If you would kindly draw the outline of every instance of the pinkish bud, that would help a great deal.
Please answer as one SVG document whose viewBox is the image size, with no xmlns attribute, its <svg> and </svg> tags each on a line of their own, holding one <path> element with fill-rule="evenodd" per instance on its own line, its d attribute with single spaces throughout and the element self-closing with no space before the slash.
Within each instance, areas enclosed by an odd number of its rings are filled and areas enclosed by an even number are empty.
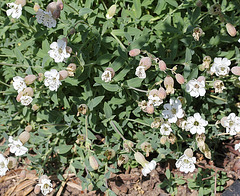
<svg viewBox="0 0 240 196">
<path fill-rule="evenodd" d="M 234 37 L 235 36 L 237 32 L 235 28 L 232 24 L 228 23 L 227 22 L 226 27 L 227 31 L 230 36 Z"/>
<path fill-rule="evenodd" d="M 160 97 L 160 93 L 159 90 L 155 89 L 153 89 L 149 92 L 149 96 L 152 96 L 150 95 Z"/>
<path fill-rule="evenodd" d="M 202 5 L 203 5 L 201 0 L 197 0 L 196 5 L 198 7 L 202 7 Z"/>
<path fill-rule="evenodd" d="M 141 49 L 133 49 L 129 51 L 129 56 L 133 56 L 132 57 L 139 55 L 141 51 L 139 50 Z"/>
<path fill-rule="evenodd" d="M 65 43 L 66 41 L 66 45 L 68 41 L 67 37 L 63 37 L 62 39 Z"/>
<path fill-rule="evenodd" d="M 40 8 L 40 6 L 36 3 L 35 2 L 34 8 L 33 8 L 36 13 Z"/>
<path fill-rule="evenodd" d="M 34 111 L 37 111 L 39 108 L 40 107 L 36 104 L 35 103 L 32 107 L 33 112 Z"/>
<path fill-rule="evenodd" d="M 68 65 L 67 69 L 71 69 L 71 71 L 75 71 L 76 69 L 76 64 L 72 63 Z"/>
<path fill-rule="evenodd" d="M 222 123 L 220 124 L 224 127 L 226 127 L 225 124 L 227 120 L 227 117 L 223 117 L 220 122 Z"/>
<path fill-rule="evenodd" d="M 185 79 L 184 78 L 181 74 L 176 74 L 175 76 L 178 83 L 181 85 L 185 83 Z"/>
<path fill-rule="evenodd" d="M 159 68 L 161 71 L 165 71 L 167 68 L 166 63 L 162 60 L 160 60 L 158 64 L 159 64 Z"/>
<path fill-rule="evenodd" d="M 16 0 L 15 3 L 15 4 L 19 5 L 20 3 L 22 7 L 26 5 L 26 0 Z"/>
<path fill-rule="evenodd" d="M 49 3 L 46 9 L 46 11 L 49 11 L 53 14 L 54 11 L 57 10 L 57 3 L 56 2 L 53 2 Z"/>
<path fill-rule="evenodd" d="M 29 125 L 25 127 L 25 131 L 30 132 L 32 131 L 32 127 L 33 126 Z"/>
<path fill-rule="evenodd" d="M 59 76 L 60 74 L 59 80 L 63 80 L 67 78 L 68 76 L 68 72 L 66 70 L 63 70 L 59 71 Z"/>
<path fill-rule="evenodd" d="M 169 94 L 173 94 L 174 92 L 174 81 L 172 77 L 168 75 L 168 76 L 165 77 L 164 81 L 164 85 L 166 89 L 166 93 Z"/>
<path fill-rule="evenodd" d="M 33 83 L 37 78 L 35 75 L 27 75 L 24 79 L 26 84 L 29 85 Z"/>
<path fill-rule="evenodd" d="M 146 112 L 149 114 L 153 114 L 154 112 L 154 106 L 153 105 L 149 105 L 148 107 L 147 105 Z"/>
<path fill-rule="evenodd" d="M 30 87 L 28 87 L 24 89 L 23 94 L 24 95 L 26 95 L 32 97 L 34 94 L 33 89 Z"/>
<path fill-rule="evenodd" d="M 159 95 L 160 99 L 165 99 L 167 95 L 166 92 L 166 90 L 162 87 L 160 87 L 159 90 Z"/>
<path fill-rule="evenodd" d="M 57 9 L 53 11 L 52 16 L 54 19 L 58 19 L 60 16 L 60 11 L 61 10 Z"/>
<path fill-rule="evenodd" d="M 76 31 L 75 28 L 71 28 L 73 29 L 70 29 L 69 34 L 73 35 Z"/>
<path fill-rule="evenodd" d="M 240 76 L 240 67 L 239 66 L 235 66 L 231 68 L 231 72 L 235 75 Z"/>
<path fill-rule="evenodd" d="M 205 77 L 203 76 L 199 76 L 197 79 L 197 81 L 201 82 L 202 81 L 206 82 L 205 81 Z"/>
<path fill-rule="evenodd" d="M 23 91 L 19 92 L 16 98 L 17 102 L 20 102 L 20 98 L 23 96 L 23 92 L 21 92 Z"/>
<path fill-rule="evenodd" d="M 70 54 L 72 53 L 72 48 L 68 46 L 66 46 L 66 52 Z"/>
<path fill-rule="evenodd" d="M 30 133 L 26 131 L 25 131 L 21 133 L 18 138 L 19 138 L 19 139 L 23 144 L 27 142 L 30 138 Z"/>
<path fill-rule="evenodd" d="M 57 9 L 62 10 L 63 10 L 64 5 L 62 1 L 63 0 L 58 0 L 57 3 Z"/>
<path fill-rule="evenodd" d="M 152 63 L 152 62 L 150 57 L 142 57 L 140 61 L 139 66 L 141 66 L 145 67 L 145 70 L 149 69 L 151 67 Z"/>
<path fill-rule="evenodd" d="M 97 170 L 99 166 L 99 165 L 95 157 L 93 156 L 89 156 L 89 162 L 91 167 L 95 170 Z"/>
</svg>

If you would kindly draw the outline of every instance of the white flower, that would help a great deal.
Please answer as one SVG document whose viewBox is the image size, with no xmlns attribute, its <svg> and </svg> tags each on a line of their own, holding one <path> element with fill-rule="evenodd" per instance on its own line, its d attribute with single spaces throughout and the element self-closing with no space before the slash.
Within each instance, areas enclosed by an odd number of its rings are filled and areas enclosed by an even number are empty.
<svg viewBox="0 0 240 196">
<path fill-rule="evenodd" d="M 194 134 L 196 133 L 200 135 L 200 134 L 205 133 L 205 126 L 207 126 L 208 122 L 201 117 L 199 113 L 195 113 L 194 116 L 191 116 L 187 118 L 187 122 L 185 126 L 185 128 L 186 130 L 192 132 L 190 133 Z"/>
<path fill-rule="evenodd" d="M 65 41 L 61 39 L 58 39 L 57 42 L 53 42 L 50 46 L 51 50 L 47 52 L 49 53 L 47 54 L 49 54 L 51 58 L 53 58 L 56 63 L 63 62 L 65 59 L 70 57 L 70 55 L 71 54 L 67 53 L 66 48 L 67 45 Z"/>
<path fill-rule="evenodd" d="M 143 66 L 138 66 L 136 69 L 135 75 L 139 77 L 141 79 L 145 79 L 146 78 L 145 67 Z"/>
<path fill-rule="evenodd" d="M 148 104 L 148 105 L 152 105 L 156 107 L 157 106 L 158 106 L 164 102 L 162 101 L 164 100 L 160 99 L 160 97 L 152 95 L 151 95 L 147 98 L 149 99 Z"/>
<path fill-rule="evenodd" d="M 199 81 L 195 79 L 191 80 L 186 84 L 186 92 L 191 93 L 189 94 L 193 97 L 197 97 L 196 98 L 200 96 L 204 96 L 206 92 L 205 87 L 205 81 Z"/>
<path fill-rule="evenodd" d="M 41 191 L 43 195 L 47 195 L 48 193 L 52 192 L 53 188 L 52 189 L 52 184 L 50 179 L 45 178 L 40 181 L 42 182 L 37 185 L 40 186 Z"/>
<path fill-rule="evenodd" d="M 48 11 L 43 11 L 42 9 L 38 9 L 37 13 L 36 14 L 37 21 L 39 24 L 43 24 L 45 26 L 49 28 L 56 27 L 56 21 L 53 17 L 51 12 L 50 11 L 46 12 Z"/>
<path fill-rule="evenodd" d="M 8 146 L 10 147 L 10 151 L 11 153 L 15 153 L 16 156 L 20 156 L 26 153 L 28 150 L 27 148 L 23 146 L 22 142 L 18 139 L 17 141 L 15 140 L 13 140 L 12 136 L 9 136 L 9 141 L 8 139 L 9 143 Z"/>
<path fill-rule="evenodd" d="M 226 58 L 214 58 L 214 62 L 210 70 L 211 73 L 215 73 L 218 76 L 224 76 L 228 74 L 230 70 L 229 66 L 231 63 L 231 61 Z"/>
<path fill-rule="evenodd" d="M 30 96 L 21 96 L 20 100 L 22 105 L 27 106 L 32 102 L 33 98 Z"/>
<path fill-rule="evenodd" d="M 49 87 L 50 91 L 57 91 L 57 90 L 61 84 L 60 79 L 59 81 L 60 76 L 57 70 L 55 69 L 51 69 L 50 71 L 46 71 L 44 74 L 45 78 L 44 82 L 45 86 Z"/>
<path fill-rule="evenodd" d="M 168 120 L 169 123 L 176 123 L 178 118 L 182 118 L 184 116 L 184 112 L 182 108 L 182 105 L 179 99 L 175 99 L 177 100 L 171 98 L 169 104 L 164 104 L 164 110 L 162 112 L 163 117 Z"/>
<path fill-rule="evenodd" d="M 240 39 L 238 41 L 240 44 Z"/>
<path fill-rule="evenodd" d="M 7 168 L 8 164 L 8 160 L 1 154 L 0 155 L 0 176 L 4 176 L 8 170 L 8 166 Z"/>
<path fill-rule="evenodd" d="M 156 161 L 152 160 L 151 162 L 146 163 L 142 170 L 142 174 L 145 176 L 147 176 L 147 174 L 148 174 L 153 170 L 155 169 L 156 165 Z"/>
<path fill-rule="evenodd" d="M 11 14 L 12 18 L 14 18 L 18 19 L 22 14 L 22 8 L 21 4 L 18 5 L 14 3 L 7 3 L 7 5 L 10 9 L 9 8 L 6 12 L 8 17 L 9 16 L 10 16 Z"/>
<path fill-rule="evenodd" d="M 222 124 L 225 128 L 226 126 L 226 133 L 229 133 L 231 135 L 237 135 L 235 134 L 240 133 L 240 117 L 237 117 L 235 113 L 230 113 L 228 117 L 226 117 L 226 118 L 223 122 Z"/>
<path fill-rule="evenodd" d="M 166 123 L 163 123 L 160 128 L 160 132 L 162 135 L 166 135 L 166 136 L 170 135 L 170 134 L 172 131 L 170 124 Z"/>
<path fill-rule="evenodd" d="M 235 145 L 235 150 L 238 150 L 240 153 L 240 143 L 236 144 Z"/>
<path fill-rule="evenodd" d="M 195 163 L 196 163 L 196 159 L 197 158 L 193 157 L 193 153 L 192 149 L 189 148 L 185 150 L 183 155 L 177 160 L 176 164 L 175 164 L 177 168 L 180 168 L 180 171 L 183 172 L 187 173 L 189 172 L 193 172 L 195 168 L 194 162 Z"/>
<path fill-rule="evenodd" d="M 112 75 L 110 70 L 105 70 L 102 75 L 101 78 L 104 82 L 110 82 L 112 79 Z"/>
<path fill-rule="evenodd" d="M 27 88 L 26 83 L 25 85 L 24 79 L 19 76 L 15 76 L 17 77 L 13 77 L 13 85 L 14 89 L 18 91 L 18 93 L 22 91 L 26 88 Z"/>
</svg>

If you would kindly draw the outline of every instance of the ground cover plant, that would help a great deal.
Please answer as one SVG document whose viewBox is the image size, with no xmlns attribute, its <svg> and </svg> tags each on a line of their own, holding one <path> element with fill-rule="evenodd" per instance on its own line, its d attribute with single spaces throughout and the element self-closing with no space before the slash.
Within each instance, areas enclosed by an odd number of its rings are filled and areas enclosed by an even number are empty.
<svg viewBox="0 0 240 196">
<path fill-rule="evenodd" d="M 240 132 L 239 102 L 240 74 L 240 59 L 239 12 L 240 2 L 236 0 L 231 1 L 191 0 L 186 1 L 168 0 L 124 0 L 120 1 L 86 0 L 61 0 L 55 1 L 37 0 L 27 1 L 23 0 L 9 1 L 0 1 L 0 85 L 1 96 L 0 103 L 0 140 L 0 176 L 3 177 L 20 165 L 30 170 L 37 170 L 34 193 L 50 194 L 54 191 L 61 192 L 68 175 L 75 174 L 81 181 L 82 189 L 95 190 L 111 195 L 116 195 L 109 185 L 108 180 L 113 173 L 120 173 L 131 168 L 141 167 L 142 176 L 146 177 L 160 164 L 173 162 L 165 171 L 166 178 L 160 186 L 168 193 L 177 195 L 177 186 L 186 184 L 190 190 L 197 190 L 199 195 L 212 195 L 223 192 L 228 180 L 225 169 L 213 170 L 213 166 L 218 162 L 224 151 L 223 141 L 231 140 L 232 150 L 240 154 L 238 136 Z M 54 188 L 51 176 L 56 176 L 61 183 Z M 173 175 L 174 171 L 180 171 L 184 177 Z M 235 171 L 238 171 L 239 162 L 236 157 Z M 207 165 L 200 164 L 203 159 Z M 185 178 L 188 173 L 195 173 Z"/>
</svg>

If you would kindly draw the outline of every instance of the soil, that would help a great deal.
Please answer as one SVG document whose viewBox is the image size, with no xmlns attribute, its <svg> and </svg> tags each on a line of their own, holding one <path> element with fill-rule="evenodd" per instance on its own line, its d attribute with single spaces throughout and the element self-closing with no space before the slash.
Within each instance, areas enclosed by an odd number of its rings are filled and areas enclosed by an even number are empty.
<svg viewBox="0 0 240 196">
<path fill-rule="evenodd" d="M 221 171 L 226 172 L 228 179 L 224 185 L 224 189 L 230 186 L 240 175 L 240 152 L 234 150 L 234 139 L 225 144 L 223 141 L 222 145 L 225 146 L 225 151 L 221 159 L 216 159 L 215 162 L 207 160 L 200 154 L 196 153 L 197 161 L 195 172 L 186 174 L 176 169 L 174 165 L 175 161 L 173 160 L 163 163 L 158 163 L 156 169 L 151 172 L 147 177 L 144 177 L 141 172 L 141 167 L 130 169 L 121 173 L 115 174 L 112 173 L 108 183 L 109 188 L 119 196 L 167 196 L 169 195 L 164 188 L 160 188 L 160 186 L 166 178 L 165 173 L 166 169 L 170 169 L 171 173 L 175 178 L 177 176 L 186 179 L 193 178 L 193 174 L 197 174 L 197 168 L 201 168 L 205 171 L 212 171 L 215 174 L 211 176 L 211 172 L 208 177 L 202 179 L 203 181 L 211 178 L 215 179 L 215 183 L 217 182 L 217 178 L 216 174 Z M 8 171 L 4 177 L 0 177 L 0 196 L 21 196 L 30 195 L 28 196 L 41 195 L 34 193 L 34 188 L 38 181 L 38 177 L 35 170 L 28 170 L 20 166 L 19 167 Z M 68 176 L 68 180 L 60 186 L 61 182 L 57 180 L 57 176 L 52 176 L 51 178 L 54 190 L 48 195 L 67 196 L 92 196 L 96 195 L 103 196 L 107 195 L 98 191 L 92 191 L 82 190 L 81 181 L 73 174 Z M 198 190 L 190 190 L 187 185 L 187 183 L 177 186 L 177 196 L 198 196 Z M 218 192 L 216 190 L 212 190 L 212 192 L 216 191 L 215 195 L 221 195 L 222 192 Z"/>
</svg>

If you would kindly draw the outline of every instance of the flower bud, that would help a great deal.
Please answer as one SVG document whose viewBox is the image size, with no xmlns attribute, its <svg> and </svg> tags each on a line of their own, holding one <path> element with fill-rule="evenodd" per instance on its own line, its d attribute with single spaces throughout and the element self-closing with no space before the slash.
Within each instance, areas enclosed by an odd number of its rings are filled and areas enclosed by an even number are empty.
<svg viewBox="0 0 240 196">
<path fill-rule="evenodd" d="M 84 142 L 86 138 L 85 139 L 85 135 L 81 134 L 77 136 L 77 137 L 76 143 L 79 144 L 80 142 Z"/>
<path fill-rule="evenodd" d="M 67 78 L 68 76 L 68 72 L 66 70 L 63 70 L 59 71 L 59 76 L 60 74 L 59 80 L 63 80 Z"/>
<path fill-rule="evenodd" d="M 224 85 L 223 81 L 219 80 L 215 80 L 213 84 L 214 90 L 215 88 L 215 93 L 222 93 L 224 89 L 226 89 L 226 87 Z"/>
<path fill-rule="evenodd" d="M 202 81 L 206 82 L 205 81 L 205 77 L 203 76 L 199 76 L 197 79 L 197 81 L 201 82 Z"/>
<path fill-rule="evenodd" d="M 168 141 L 172 144 L 174 144 L 175 143 L 177 139 L 175 135 L 171 133 L 172 134 L 168 135 Z"/>
<path fill-rule="evenodd" d="M 82 104 L 78 107 L 78 111 L 77 115 L 78 117 L 80 113 L 81 114 L 85 115 L 88 111 L 88 106 L 86 104 Z"/>
<path fill-rule="evenodd" d="M 67 45 L 68 41 L 67 37 L 63 37 L 62 39 L 65 43 L 66 42 Z"/>
<path fill-rule="evenodd" d="M 99 166 L 99 165 L 95 157 L 93 156 L 89 156 L 89 162 L 91 167 L 95 170 L 97 170 Z"/>
<path fill-rule="evenodd" d="M 29 125 L 25 127 L 25 131 L 30 132 L 32 131 L 32 127 L 33 126 Z"/>
<path fill-rule="evenodd" d="M 53 11 L 52 16 L 54 19 L 58 19 L 60 16 L 60 11 L 61 10 L 57 9 Z"/>
<path fill-rule="evenodd" d="M 33 8 L 36 13 L 40 8 L 40 6 L 36 3 L 35 2 L 34 8 Z"/>
<path fill-rule="evenodd" d="M 152 146 L 151 144 L 147 142 L 143 142 L 141 145 L 141 147 L 142 151 L 146 152 L 146 157 L 150 156 L 149 155 L 149 152 L 152 152 L 153 151 Z"/>
<path fill-rule="evenodd" d="M 142 57 L 139 63 L 139 66 L 141 66 L 145 67 L 145 70 L 149 69 L 151 67 L 152 63 L 151 58 L 149 57 Z"/>
<path fill-rule="evenodd" d="M 70 63 L 66 69 L 68 72 L 69 77 L 70 76 L 74 76 L 74 73 L 76 69 L 76 64 L 72 63 L 71 64 Z"/>
<path fill-rule="evenodd" d="M 227 117 L 223 117 L 220 122 L 222 123 L 220 124 L 224 127 L 226 127 L 225 124 L 226 120 L 227 122 Z"/>
<path fill-rule="evenodd" d="M 193 157 L 193 153 L 192 149 L 188 148 L 184 151 L 184 153 L 187 157 L 192 158 Z"/>
<path fill-rule="evenodd" d="M 44 77 L 43 73 L 38 73 L 38 80 L 39 82 L 43 81 Z"/>
<path fill-rule="evenodd" d="M 176 74 L 175 76 L 178 83 L 181 85 L 185 83 L 185 79 L 184 78 L 181 74 Z"/>
<path fill-rule="evenodd" d="M 33 106 L 32 104 L 32 109 L 33 111 L 37 111 L 39 108 L 40 107 L 36 104 L 34 104 Z"/>
<path fill-rule="evenodd" d="M 130 152 L 131 149 L 134 145 L 132 141 L 128 140 L 124 140 L 123 144 L 123 148 L 124 148 L 126 152 Z"/>
<path fill-rule="evenodd" d="M 23 96 L 23 92 L 21 92 L 23 91 L 19 92 L 16 98 L 17 102 L 20 102 L 20 98 Z"/>
<path fill-rule="evenodd" d="M 159 90 L 159 96 L 161 100 L 162 98 L 162 100 L 166 98 L 167 94 L 165 89 L 162 87 L 160 87 Z"/>
<path fill-rule="evenodd" d="M 147 112 L 147 102 L 144 100 L 140 102 L 138 102 L 138 106 L 140 107 L 143 112 Z"/>
<path fill-rule="evenodd" d="M 20 3 L 22 7 L 26 5 L 26 0 L 16 0 L 15 3 L 15 4 L 19 5 Z"/>
<path fill-rule="evenodd" d="M 116 4 L 112 5 L 108 10 L 106 16 L 107 19 L 110 19 L 115 15 L 116 11 L 116 7 L 117 9 Z"/>
<path fill-rule="evenodd" d="M 141 51 L 139 50 L 141 49 L 133 49 L 129 51 L 129 56 L 135 57 L 135 56 L 139 55 Z"/>
<path fill-rule="evenodd" d="M 226 27 L 227 31 L 229 35 L 233 37 L 236 36 L 237 31 L 236 30 L 234 26 L 232 24 L 228 23 L 227 22 Z"/>
<path fill-rule="evenodd" d="M 57 3 L 57 9 L 62 10 L 63 10 L 64 6 L 64 5 L 62 1 L 63 0 L 58 0 Z"/>
<path fill-rule="evenodd" d="M 19 177 L 22 179 L 24 179 L 26 176 L 26 170 L 22 170 Z"/>
<path fill-rule="evenodd" d="M 32 84 L 36 79 L 37 77 L 34 75 L 27 75 L 24 80 L 26 81 L 24 82 L 28 85 Z"/>
<path fill-rule="evenodd" d="M 145 158 L 142 153 L 138 152 L 137 151 L 134 155 L 135 159 L 138 163 L 142 165 L 143 168 L 147 163 L 148 165 L 148 162 Z"/>
<path fill-rule="evenodd" d="M 10 169 L 12 169 L 16 167 L 17 165 L 17 159 L 14 157 L 8 157 L 7 161 L 8 159 L 8 163 L 7 167 Z"/>
<path fill-rule="evenodd" d="M 25 131 L 21 133 L 18 138 L 19 138 L 19 139 L 23 144 L 27 142 L 30 138 L 30 133 L 26 131 Z"/>
<path fill-rule="evenodd" d="M 231 72 L 235 75 L 240 76 L 240 66 L 235 66 L 231 68 Z"/>
<path fill-rule="evenodd" d="M 24 89 L 23 94 L 25 97 L 26 95 L 32 97 L 34 94 L 33 89 L 30 87 L 28 87 Z"/>
<path fill-rule="evenodd" d="M 111 73 L 111 78 L 113 78 L 115 74 L 115 72 L 113 68 L 109 67 L 108 66 L 105 70 L 112 72 Z"/>
<path fill-rule="evenodd" d="M 165 71 L 167 68 L 166 63 L 162 60 L 160 60 L 158 64 L 159 64 L 159 68 L 161 71 Z"/>
<path fill-rule="evenodd" d="M 66 52 L 70 54 L 72 53 L 72 48 L 68 46 L 66 46 Z"/>
<path fill-rule="evenodd" d="M 218 15 L 221 14 L 221 5 L 219 4 L 215 4 L 211 6 L 209 12 L 210 10 L 210 14 L 214 15 Z"/>
<path fill-rule="evenodd" d="M 54 11 L 57 10 L 57 3 L 56 2 L 53 2 L 49 3 L 46 9 L 47 13 L 48 12 L 50 11 L 52 14 L 53 16 Z"/>
<path fill-rule="evenodd" d="M 70 35 L 72 35 L 76 32 L 75 28 L 71 28 L 69 32 Z"/>
<path fill-rule="evenodd" d="M 168 76 L 165 77 L 164 81 L 164 85 L 166 89 L 166 93 L 169 94 L 173 94 L 174 92 L 174 87 L 173 89 L 174 85 L 174 81 L 172 77 L 168 75 Z"/>
<path fill-rule="evenodd" d="M 149 93 L 148 97 L 149 96 L 151 96 L 156 97 L 154 96 L 160 97 L 160 91 L 156 89 L 152 89 Z"/>
<path fill-rule="evenodd" d="M 203 5 L 201 0 L 197 0 L 196 5 L 198 7 L 202 7 L 202 5 Z"/>
<path fill-rule="evenodd" d="M 160 139 L 160 142 L 163 146 L 165 144 L 168 138 L 166 136 L 162 136 Z"/>
<path fill-rule="evenodd" d="M 114 150 L 113 149 L 110 149 L 106 150 L 104 154 L 107 158 L 108 160 L 112 159 L 115 155 L 116 154 Z"/>
<path fill-rule="evenodd" d="M 34 192 L 37 196 L 40 192 L 41 190 L 41 188 L 37 183 L 37 186 L 36 184 L 34 188 Z"/>
<path fill-rule="evenodd" d="M 182 118 L 180 119 L 178 119 L 176 123 L 176 125 L 180 128 L 184 130 L 187 123 L 187 121 Z"/>
<path fill-rule="evenodd" d="M 200 38 L 204 33 L 202 29 L 198 27 L 197 27 L 193 29 L 193 34 L 192 35 L 195 41 L 199 41 Z"/>
<path fill-rule="evenodd" d="M 149 114 L 153 114 L 154 112 L 154 106 L 152 105 L 148 105 L 146 108 L 146 112 Z"/>
<path fill-rule="evenodd" d="M 127 155 L 123 154 L 119 156 L 118 160 L 118 164 L 119 168 L 122 164 L 126 164 L 129 160 L 129 157 Z"/>
</svg>

